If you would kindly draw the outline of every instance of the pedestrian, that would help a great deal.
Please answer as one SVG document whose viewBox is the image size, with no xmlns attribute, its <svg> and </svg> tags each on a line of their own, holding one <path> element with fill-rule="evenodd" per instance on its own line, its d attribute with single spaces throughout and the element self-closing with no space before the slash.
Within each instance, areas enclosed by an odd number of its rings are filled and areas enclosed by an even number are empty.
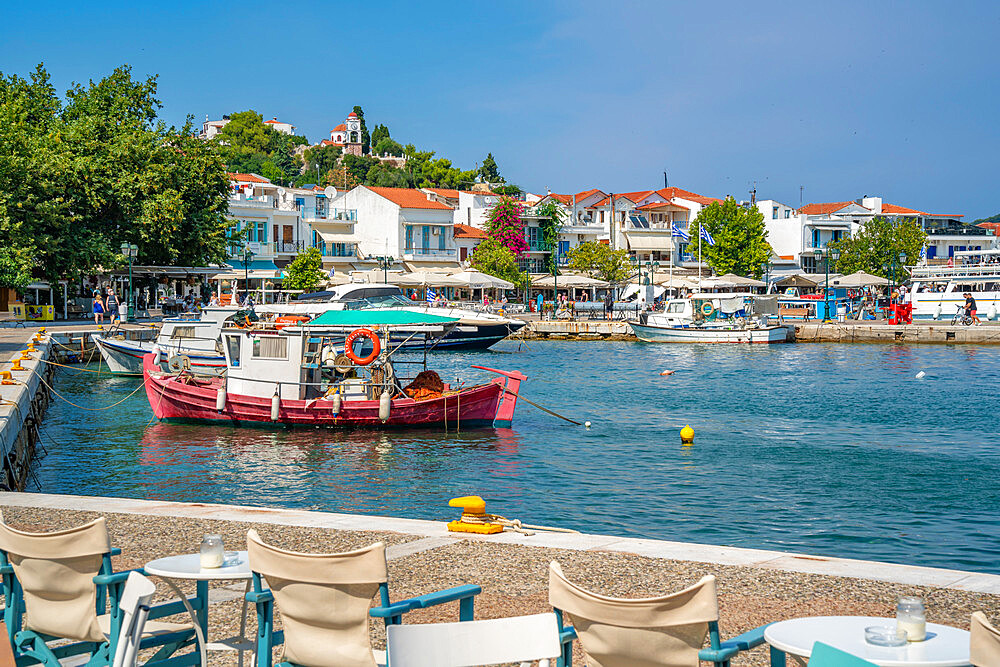
<svg viewBox="0 0 1000 667">
<path fill-rule="evenodd" d="M 216 294 L 213 293 L 210 300 L 209 305 L 211 307 L 217 307 L 219 304 L 219 302 Z"/>
<path fill-rule="evenodd" d="M 108 294 L 105 305 L 106 305 L 106 309 L 109 315 L 109 319 L 112 324 L 116 322 L 120 321 L 119 306 L 119 302 L 117 297 L 113 288 L 108 288 Z"/>
<path fill-rule="evenodd" d="M 95 289 L 93 297 L 92 309 L 93 311 L 95 324 L 101 329 L 103 329 L 103 325 L 105 308 L 103 300 L 99 291 Z"/>
<path fill-rule="evenodd" d="M 611 289 L 607 290 L 604 298 L 605 314 L 605 319 L 609 320 L 613 319 L 613 312 L 614 300 L 613 295 Z"/>
<path fill-rule="evenodd" d="M 971 293 L 965 293 L 966 299 L 965 306 L 967 314 L 972 320 L 971 325 L 980 325 L 981 323 L 977 315 L 977 304 Z"/>
</svg>

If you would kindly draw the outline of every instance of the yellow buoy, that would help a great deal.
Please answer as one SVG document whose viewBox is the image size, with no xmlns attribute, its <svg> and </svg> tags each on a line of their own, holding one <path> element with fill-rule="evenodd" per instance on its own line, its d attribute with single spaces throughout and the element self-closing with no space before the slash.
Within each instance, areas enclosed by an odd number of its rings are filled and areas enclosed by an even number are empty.
<svg viewBox="0 0 1000 667">
<path fill-rule="evenodd" d="M 694 430 L 689 425 L 685 425 L 680 431 L 680 436 L 682 444 L 689 444 L 693 443 L 694 435 Z"/>
</svg>

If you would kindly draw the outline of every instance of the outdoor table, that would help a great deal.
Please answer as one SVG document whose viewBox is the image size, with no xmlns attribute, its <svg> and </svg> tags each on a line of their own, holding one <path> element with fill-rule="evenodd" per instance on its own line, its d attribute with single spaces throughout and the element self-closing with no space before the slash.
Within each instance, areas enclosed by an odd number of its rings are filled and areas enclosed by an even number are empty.
<svg viewBox="0 0 1000 667">
<path fill-rule="evenodd" d="M 862 658 L 882 667 L 965 667 L 969 665 L 970 641 L 969 632 L 949 626 L 932 623 L 926 625 L 927 639 L 898 647 L 881 647 L 865 642 L 864 629 L 870 626 L 895 626 L 896 618 L 842 616 L 806 617 L 777 622 L 765 627 L 764 640 L 772 647 L 771 656 L 772 665 L 778 667 L 785 664 L 784 657 L 786 653 L 798 657 L 809 657 L 815 642 L 819 641 Z"/>
<path fill-rule="evenodd" d="M 146 574 L 161 578 L 182 601 L 193 622 L 200 653 L 202 666 L 207 665 L 207 650 L 239 650 L 239 663 L 242 667 L 244 651 L 254 649 L 256 644 L 246 637 L 247 604 L 245 593 L 249 591 L 252 583 L 247 551 L 238 551 L 236 555 L 236 563 L 217 568 L 203 569 L 200 564 L 201 553 L 169 556 L 154 560 L 146 564 L 143 569 Z M 207 641 L 208 633 L 208 582 L 222 580 L 246 580 L 246 586 L 243 598 L 240 631 L 240 636 L 210 643 Z M 196 582 L 196 596 L 199 602 L 199 607 L 197 611 L 192 607 L 187 597 L 178 587 L 174 580 L 192 580 Z"/>
</svg>

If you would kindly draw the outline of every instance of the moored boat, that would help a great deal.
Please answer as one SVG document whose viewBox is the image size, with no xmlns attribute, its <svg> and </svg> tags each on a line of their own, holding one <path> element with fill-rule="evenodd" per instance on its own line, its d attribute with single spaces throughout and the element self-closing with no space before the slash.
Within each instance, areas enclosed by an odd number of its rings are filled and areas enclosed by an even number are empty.
<svg viewBox="0 0 1000 667">
<path fill-rule="evenodd" d="M 667 300 L 663 311 L 643 313 L 635 320 L 628 321 L 629 326 L 640 340 L 648 342 L 677 343 L 780 343 L 788 342 L 788 329 L 783 325 L 770 323 L 769 316 L 777 313 L 775 297 L 758 297 L 752 306 L 747 304 L 745 294 L 695 294 L 688 298 Z"/>
<path fill-rule="evenodd" d="M 513 418 L 520 384 L 526 377 L 519 372 L 473 366 L 498 375 L 487 382 L 471 386 L 450 387 L 425 367 L 407 386 L 397 369 L 420 361 L 394 359 L 398 347 L 390 348 L 390 335 L 438 337 L 454 326 L 458 320 L 401 311 L 330 311 L 319 325 L 288 326 L 280 329 L 265 325 L 249 328 L 228 328 L 222 330 L 227 368 L 225 377 L 198 376 L 187 371 L 164 371 L 156 366 L 154 353 L 143 357 L 147 397 L 157 419 L 239 424 L 267 424 L 383 428 L 438 425 L 450 427 L 509 426 Z M 367 338 L 375 348 L 363 358 L 354 351 L 355 338 Z M 335 346 L 347 333 L 347 346 Z"/>
<path fill-rule="evenodd" d="M 143 375 L 143 356 L 160 350 L 161 364 L 165 369 L 170 357 L 184 355 L 193 372 L 212 375 L 224 373 L 226 367 L 225 358 L 221 351 L 219 336 L 224 322 L 210 319 L 171 318 L 164 321 L 162 327 L 155 340 L 131 340 L 122 336 L 92 335 L 92 339 L 97 346 L 111 373 L 122 375 Z"/>
</svg>

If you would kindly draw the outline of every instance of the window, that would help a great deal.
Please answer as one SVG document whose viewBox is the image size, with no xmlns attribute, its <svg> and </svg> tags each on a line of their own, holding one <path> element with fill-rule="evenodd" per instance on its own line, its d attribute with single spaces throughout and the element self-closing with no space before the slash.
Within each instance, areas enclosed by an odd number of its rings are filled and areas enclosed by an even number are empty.
<svg viewBox="0 0 1000 667">
<path fill-rule="evenodd" d="M 406 250 L 412 250 L 413 246 L 413 226 L 406 226 L 405 244 Z"/>
<path fill-rule="evenodd" d="M 252 357 L 262 359 L 287 359 L 287 339 L 283 336 L 260 336 L 254 338 L 253 343 Z"/>
<path fill-rule="evenodd" d="M 784 212 L 784 218 L 789 219 L 791 210 L 790 209 L 786 209 Z"/>
<path fill-rule="evenodd" d="M 672 313 L 684 313 L 685 303 L 681 301 L 673 301 L 668 304 L 667 312 Z"/>
<path fill-rule="evenodd" d="M 239 366 L 240 356 L 240 343 L 241 337 L 238 335 L 227 335 L 226 340 L 230 366 L 237 367 Z"/>
<path fill-rule="evenodd" d="M 442 251 L 446 249 L 446 234 L 447 228 L 441 227 L 439 229 L 438 240 L 438 249 Z"/>
<path fill-rule="evenodd" d="M 779 207 L 775 206 L 772 209 L 772 219 L 777 219 L 778 217 L 778 213 Z"/>
<path fill-rule="evenodd" d="M 823 247 L 821 240 L 821 232 L 817 229 L 812 229 L 812 243 L 811 247 L 815 248 L 819 248 Z"/>
<path fill-rule="evenodd" d="M 430 246 L 430 226 L 423 226 L 421 236 L 421 249 L 427 250 Z"/>
<path fill-rule="evenodd" d="M 171 334 L 171 339 L 190 339 L 195 338 L 195 327 L 191 326 L 179 326 L 174 328 L 173 332 Z"/>
</svg>

